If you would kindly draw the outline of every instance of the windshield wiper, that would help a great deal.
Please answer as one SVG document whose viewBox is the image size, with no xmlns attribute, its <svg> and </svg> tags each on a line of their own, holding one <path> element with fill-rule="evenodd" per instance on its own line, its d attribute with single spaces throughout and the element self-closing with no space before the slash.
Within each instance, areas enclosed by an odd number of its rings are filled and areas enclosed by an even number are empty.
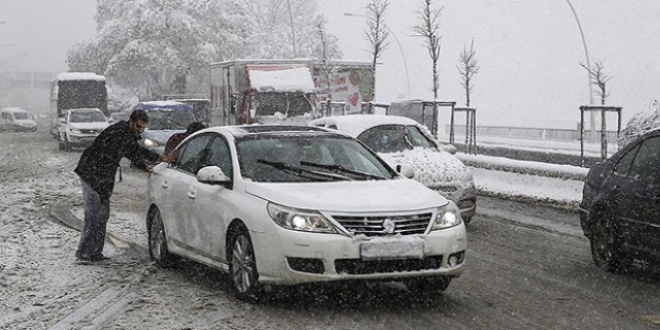
<svg viewBox="0 0 660 330">
<path fill-rule="evenodd" d="M 377 180 L 383 180 L 387 178 L 381 176 L 365 172 L 348 169 L 340 165 L 333 165 L 321 164 L 303 161 L 301 161 L 300 165 L 321 168 L 326 169 L 331 171 L 343 173 L 350 174 L 358 176 L 365 178 L 369 178 Z"/>
<path fill-rule="evenodd" d="M 297 174 L 301 177 L 312 179 L 319 179 L 321 177 L 326 179 L 338 181 L 341 180 L 351 180 L 351 178 L 342 175 L 322 172 L 310 170 L 305 169 L 281 162 L 274 162 L 262 159 L 258 159 L 257 162 L 271 166 L 284 171 L 291 172 Z M 304 174 L 310 174 L 318 176 L 316 177 L 310 177 Z"/>
</svg>

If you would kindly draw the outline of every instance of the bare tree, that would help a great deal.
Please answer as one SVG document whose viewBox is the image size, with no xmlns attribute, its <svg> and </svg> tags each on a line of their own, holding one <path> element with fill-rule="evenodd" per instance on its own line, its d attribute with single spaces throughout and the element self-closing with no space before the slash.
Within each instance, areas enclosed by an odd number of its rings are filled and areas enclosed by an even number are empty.
<svg viewBox="0 0 660 330">
<path fill-rule="evenodd" d="M 383 51 L 387 46 L 386 40 L 389 34 L 383 20 L 385 11 L 389 5 L 388 0 L 373 0 L 366 6 L 367 12 L 367 22 L 368 28 L 364 35 L 371 45 L 372 53 L 372 70 L 374 78 L 372 79 L 371 94 L 371 100 L 375 100 L 376 84 L 376 67 L 377 61 L 381 56 Z M 371 105 L 368 112 L 373 113 L 373 107 Z"/>
<path fill-rule="evenodd" d="M 320 70 L 325 77 L 327 88 L 327 94 L 328 100 L 332 100 L 332 93 L 331 78 L 330 78 L 333 68 L 329 60 L 331 55 L 328 51 L 328 36 L 326 32 L 326 26 L 325 28 L 326 21 L 324 17 L 320 16 L 317 20 L 314 25 L 319 38 L 320 46 L 319 44 L 320 50 L 317 52 L 321 54 L 320 55 L 321 64 Z"/>
<path fill-rule="evenodd" d="M 588 71 L 592 81 L 592 84 L 598 87 L 597 93 L 601 101 L 601 105 L 605 105 L 606 101 L 610 94 L 606 89 L 606 84 L 612 77 L 605 74 L 604 71 L 605 67 L 602 61 L 597 61 L 591 68 L 581 62 L 580 65 Z"/>
<path fill-rule="evenodd" d="M 474 47 L 474 38 L 471 43 L 470 49 L 464 48 L 460 55 L 458 69 L 461 76 L 461 83 L 465 91 L 466 99 L 466 106 L 470 108 L 470 95 L 472 90 L 474 86 L 472 82 L 472 79 L 475 74 L 479 72 L 480 67 L 476 58 L 476 53 Z"/>
<path fill-rule="evenodd" d="M 431 0 L 423 0 L 423 5 L 419 12 L 419 16 L 421 20 L 420 24 L 413 27 L 413 31 L 416 35 L 424 38 L 426 47 L 432 60 L 433 66 L 433 89 L 434 101 L 438 99 L 438 78 L 437 63 L 439 59 L 441 48 L 439 31 L 440 27 L 440 16 L 443 8 L 435 8 Z M 437 136 L 437 119 L 438 121 L 437 104 L 433 111 L 433 135 Z"/>
</svg>

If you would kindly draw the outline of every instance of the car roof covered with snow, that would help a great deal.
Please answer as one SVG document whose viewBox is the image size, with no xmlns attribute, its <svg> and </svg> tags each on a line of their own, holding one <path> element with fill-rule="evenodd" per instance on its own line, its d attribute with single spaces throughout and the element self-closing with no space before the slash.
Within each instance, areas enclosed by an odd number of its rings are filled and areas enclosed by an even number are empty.
<svg viewBox="0 0 660 330">
<path fill-rule="evenodd" d="M 191 104 L 170 100 L 161 100 L 157 101 L 151 101 L 141 102 L 136 105 L 135 110 L 143 110 L 147 111 L 156 109 L 157 110 L 177 110 L 192 111 L 193 108 Z"/>
<path fill-rule="evenodd" d="M 336 126 L 338 130 L 346 133 L 352 136 L 356 137 L 365 131 L 376 126 L 389 125 L 415 126 L 425 128 L 424 126 L 409 118 L 399 116 L 381 115 L 369 115 L 358 114 L 354 115 L 338 116 L 325 117 L 313 120 L 307 124 L 311 126 L 326 127 Z"/>
<path fill-rule="evenodd" d="M 204 132 L 216 132 L 218 133 L 227 132 L 236 138 L 240 138 L 250 136 L 269 134 L 294 135 L 299 134 L 322 136 L 337 136 L 348 137 L 348 135 L 337 131 L 317 127 L 286 125 L 240 125 L 236 126 L 219 126 L 211 127 L 198 131 L 199 133 Z"/>
</svg>

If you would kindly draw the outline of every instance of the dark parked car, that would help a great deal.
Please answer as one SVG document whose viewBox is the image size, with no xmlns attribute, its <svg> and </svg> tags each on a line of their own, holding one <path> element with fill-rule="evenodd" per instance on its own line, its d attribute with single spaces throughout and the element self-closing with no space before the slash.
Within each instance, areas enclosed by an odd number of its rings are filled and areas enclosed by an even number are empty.
<svg viewBox="0 0 660 330">
<path fill-rule="evenodd" d="M 659 260 L 660 252 L 660 130 L 654 130 L 643 135 L 620 150 L 608 159 L 596 165 L 589 170 L 584 186 L 583 197 L 580 207 L 580 222 L 585 235 L 590 240 L 593 259 L 597 266 L 608 271 L 623 271 L 631 265 L 633 260 L 638 258 Z"/>
</svg>

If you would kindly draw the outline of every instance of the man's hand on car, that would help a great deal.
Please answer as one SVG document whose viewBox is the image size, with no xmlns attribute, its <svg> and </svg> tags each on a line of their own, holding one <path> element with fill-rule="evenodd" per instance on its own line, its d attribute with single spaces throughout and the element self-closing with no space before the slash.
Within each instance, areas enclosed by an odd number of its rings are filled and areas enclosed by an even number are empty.
<svg viewBox="0 0 660 330">
<path fill-rule="evenodd" d="M 161 154 L 159 161 L 168 163 L 172 162 L 177 158 L 178 154 L 178 150 L 175 150 L 171 152 L 166 154 Z"/>
</svg>

